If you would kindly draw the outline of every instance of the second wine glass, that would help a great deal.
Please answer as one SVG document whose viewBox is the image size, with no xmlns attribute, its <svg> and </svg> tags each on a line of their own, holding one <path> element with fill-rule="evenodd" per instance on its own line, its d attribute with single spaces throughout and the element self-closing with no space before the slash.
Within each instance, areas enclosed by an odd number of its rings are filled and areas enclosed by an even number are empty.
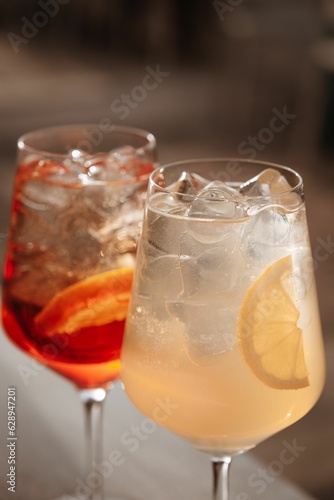
<svg viewBox="0 0 334 500">
<path fill-rule="evenodd" d="M 120 352 L 136 254 L 148 177 L 156 162 L 156 142 L 153 135 L 143 130 L 124 127 L 103 128 L 94 124 L 56 127 L 30 132 L 18 140 L 18 163 L 4 272 L 2 307 L 3 326 L 11 340 L 28 354 L 67 378 L 76 385 L 85 408 L 88 445 L 88 476 L 93 470 L 93 464 L 102 462 L 102 404 L 113 380 L 118 379 L 120 367 Z M 102 476 L 86 497 L 90 500 L 103 500 Z"/>
</svg>

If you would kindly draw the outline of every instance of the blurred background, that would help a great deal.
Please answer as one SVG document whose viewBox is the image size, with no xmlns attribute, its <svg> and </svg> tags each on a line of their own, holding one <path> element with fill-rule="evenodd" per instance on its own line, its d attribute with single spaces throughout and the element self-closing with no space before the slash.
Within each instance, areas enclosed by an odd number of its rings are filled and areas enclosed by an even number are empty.
<svg viewBox="0 0 334 500">
<path fill-rule="evenodd" d="M 334 1 L 330 0 L 209 0 L 159 0 L 93 0 L 11 0 L 0 5 L 0 259 L 3 255 L 15 165 L 16 140 L 23 133 L 36 128 L 68 123 L 108 121 L 117 124 L 146 128 L 156 135 L 160 162 L 207 156 L 231 156 L 254 157 L 286 164 L 299 171 L 304 178 L 312 249 L 327 243 L 327 255 L 315 264 L 328 367 L 327 385 L 319 403 L 303 420 L 257 447 L 252 453 L 268 463 L 280 453 L 283 439 L 296 440 L 307 449 L 283 473 L 319 500 L 334 499 L 334 393 L 333 386 L 334 364 L 333 316 L 334 238 L 333 216 L 334 206 Z M 279 133 L 270 127 L 274 116 L 279 116 L 282 124 Z"/>
</svg>

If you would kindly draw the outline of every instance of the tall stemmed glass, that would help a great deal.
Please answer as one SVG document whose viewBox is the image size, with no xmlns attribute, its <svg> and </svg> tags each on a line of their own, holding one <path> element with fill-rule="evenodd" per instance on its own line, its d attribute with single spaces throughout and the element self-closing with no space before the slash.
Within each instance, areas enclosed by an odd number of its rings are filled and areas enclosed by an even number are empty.
<svg viewBox="0 0 334 500">
<path fill-rule="evenodd" d="M 28 354 L 64 376 L 77 386 L 81 400 L 85 406 L 89 454 L 87 474 L 93 471 L 92 464 L 101 462 L 102 428 L 102 405 L 112 381 L 119 377 L 121 345 L 135 261 L 136 248 L 140 230 L 148 177 L 154 167 L 156 159 L 156 142 L 153 135 L 141 129 L 112 126 L 102 122 L 98 125 L 74 125 L 49 128 L 28 133 L 18 140 L 18 163 L 4 272 L 2 314 L 4 327 L 11 340 Z M 87 499 L 102 500 L 102 475 L 89 490 Z"/>
<path fill-rule="evenodd" d="M 122 379 L 128 396 L 143 413 L 210 455 L 214 474 L 213 500 L 228 499 L 228 470 L 232 457 L 249 449 L 303 417 L 317 401 L 324 385 L 324 355 L 303 196 L 302 178 L 291 169 L 272 164 L 242 160 L 209 159 L 180 162 L 157 169 L 151 174 L 143 230 L 139 246 L 135 277 L 122 354 Z M 160 415 L 159 400 L 168 403 L 168 414 Z"/>
</svg>

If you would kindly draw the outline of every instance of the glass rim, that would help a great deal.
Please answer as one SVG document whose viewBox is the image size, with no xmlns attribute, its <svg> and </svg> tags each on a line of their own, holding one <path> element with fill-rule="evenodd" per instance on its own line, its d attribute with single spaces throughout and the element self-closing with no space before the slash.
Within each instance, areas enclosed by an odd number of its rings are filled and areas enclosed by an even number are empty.
<svg viewBox="0 0 334 500">
<path fill-rule="evenodd" d="M 34 137 L 42 136 L 42 134 L 63 131 L 73 131 L 88 128 L 101 128 L 99 123 L 76 123 L 72 124 L 69 124 L 44 127 L 32 130 L 21 135 L 17 141 L 17 146 L 20 151 L 26 151 L 32 154 L 56 157 L 62 159 L 68 158 L 68 153 L 63 153 L 53 152 L 46 149 L 39 148 L 28 145 L 26 141 Z M 112 125 L 112 130 L 103 133 L 113 134 L 114 132 L 119 133 L 128 134 L 136 137 L 140 137 L 146 140 L 146 144 L 142 146 L 134 148 L 136 152 L 155 150 L 156 146 L 156 138 L 152 133 L 142 128 L 118 125 Z M 86 152 L 87 158 L 95 157 L 99 158 L 109 153 L 107 152 L 92 153 Z"/>
<path fill-rule="evenodd" d="M 257 199 L 261 200 L 272 199 L 273 197 L 284 196 L 294 193 L 299 192 L 303 190 L 303 178 L 297 171 L 287 166 L 276 163 L 263 160 L 256 160 L 244 158 L 232 157 L 207 157 L 203 158 L 199 158 L 184 160 L 182 160 L 161 165 L 151 172 L 149 179 L 149 185 L 154 187 L 158 191 L 168 194 L 173 193 L 173 191 L 167 187 L 164 187 L 155 181 L 155 178 L 166 170 L 170 170 L 176 167 L 186 166 L 190 164 L 194 165 L 198 165 L 206 163 L 230 163 L 235 162 L 240 164 L 257 165 L 266 168 L 272 168 L 281 171 L 285 171 L 294 176 L 297 180 L 296 186 L 292 186 L 288 189 L 277 194 L 265 195 L 247 195 L 243 196 L 243 200 L 252 199 Z M 194 199 L 198 195 L 186 193 L 187 198 Z M 247 182 L 248 178 L 243 181 Z"/>
</svg>

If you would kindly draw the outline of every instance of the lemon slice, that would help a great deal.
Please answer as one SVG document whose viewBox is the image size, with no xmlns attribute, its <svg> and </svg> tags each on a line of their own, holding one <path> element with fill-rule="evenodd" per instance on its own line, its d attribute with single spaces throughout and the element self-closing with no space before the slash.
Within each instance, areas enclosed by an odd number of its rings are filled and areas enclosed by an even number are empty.
<svg viewBox="0 0 334 500">
<path fill-rule="evenodd" d="M 249 287 L 241 307 L 237 323 L 238 342 L 245 360 L 257 377 L 268 386 L 277 389 L 297 389 L 309 386 L 309 381 L 304 352 L 302 331 L 297 325 L 299 314 L 293 295 L 292 277 L 293 269 L 291 254 L 267 267 L 257 280 Z"/>
<path fill-rule="evenodd" d="M 34 321 L 38 332 L 45 335 L 50 336 L 56 333 L 65 333 L 70 334 L 84 327 L 98 326 L 125 319 L 127 314 L 133 276 L 133 268 L 122 268 L 93 276 L 78 282 L 68 287 L 56 294 L 36 316 Z"/>
</svg>

